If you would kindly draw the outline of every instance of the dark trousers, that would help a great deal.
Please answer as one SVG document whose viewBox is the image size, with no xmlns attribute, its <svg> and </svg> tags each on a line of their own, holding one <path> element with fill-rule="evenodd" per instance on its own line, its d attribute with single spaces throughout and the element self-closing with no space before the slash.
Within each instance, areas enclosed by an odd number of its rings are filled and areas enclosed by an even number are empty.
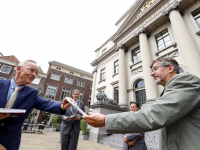
<svg viewBox="0 0 200 150">
<path fill-rule="evenodd" d="M 75 134 L 73 125 L 72 125 L 70 130 L 68 134 L 66 135 L 61 134 L 61 150 L 76 150 L 77 148 L 77 147 L 78 142 L 79 134 L 77 135 Z"/>
</svg>

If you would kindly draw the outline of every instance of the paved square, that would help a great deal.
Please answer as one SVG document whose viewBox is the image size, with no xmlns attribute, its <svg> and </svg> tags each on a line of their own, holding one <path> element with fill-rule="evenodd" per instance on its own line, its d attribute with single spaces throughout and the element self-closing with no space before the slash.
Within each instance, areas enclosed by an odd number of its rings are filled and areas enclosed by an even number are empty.
<svg viewBox="0 0 200 150">
<path fill-rule="evenodd" d="M 31 133 L 22 133 L 21 143 L 20 145 L 20 149 L 18 150 L 59 150 L 61 149 L 59 141 L 60 141 L 60 132 L 43 131 L 43 134 Z M 117 150 L 117 149 L 109 147 L 102 144 L 97 143 L 86 140 L 82 140 L 79 138 L 78 146 L 77 150 Z"/>
</svg>

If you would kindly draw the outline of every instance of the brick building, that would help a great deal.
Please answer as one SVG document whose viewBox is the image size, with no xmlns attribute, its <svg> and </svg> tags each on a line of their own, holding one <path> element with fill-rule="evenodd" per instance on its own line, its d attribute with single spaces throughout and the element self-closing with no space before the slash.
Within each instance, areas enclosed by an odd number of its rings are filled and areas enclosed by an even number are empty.
<svg viewBox="0 0 200 150">
<path fill-rule="evenodd" d="M 69 96 L 71 97 L 72 92 L 74 89 L 78 89 L 80 91 L 80 95 L 79 100 L 84 102 L 85 106 L 88 106 L 88 100 L 91 99 L 92 76 L 92 74 L 82 70 L 54 61 L 50 61 L 52 62 L 49 62 L 49 68 L 48 70 L 46 83 L 44 89 L 45 93 L 44 98 L 56 101 L 61 101 L 65 98 L 63 97 Z"/>
<path fill-rule="evenodd" d="M 19 62 L 19 60 L 13 55 L 9 56 L 1 56 L 0 59 L 0 79 L 8 79 L 14 76 L 15 76 L 16 72 L 15 71 L 14 72 L 15 68 Z"/>
</svg>

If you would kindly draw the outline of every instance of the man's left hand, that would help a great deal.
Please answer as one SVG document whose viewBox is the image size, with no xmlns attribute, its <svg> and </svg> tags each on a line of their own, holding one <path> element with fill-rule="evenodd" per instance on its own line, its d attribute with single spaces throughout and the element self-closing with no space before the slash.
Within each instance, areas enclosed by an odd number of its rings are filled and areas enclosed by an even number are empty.
<svg viewBox="0 0 200 150">
<path fill-rule="evenodd" d="M 65 99 L 64 99 L 62 104 L 61 105 L 61 109 L 66 110 L 72 105 Z M 74 102 L 74 100 L 70 98 L 71 101 Z"/>
<path fill-rule="evenodd" d="M 79 118 L 80 117 L 76 116 L 71 119 L 75 120 L 79 120 Z"/>
</svg>

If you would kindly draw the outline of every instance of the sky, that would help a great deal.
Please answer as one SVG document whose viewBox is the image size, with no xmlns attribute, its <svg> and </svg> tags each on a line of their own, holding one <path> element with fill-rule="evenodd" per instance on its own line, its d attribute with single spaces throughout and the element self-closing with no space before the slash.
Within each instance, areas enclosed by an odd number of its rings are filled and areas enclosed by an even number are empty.
<svg viewBox="0 0 200 150">
<path fill-rule="evenodd" d="M 94 68 L 89 64 L 95 60 L 95 50 L 101 46 L 105 42 L 118 30 L 115 24 L 118 20 L 136 0 L 0 0 L 0 51 L 4 56 L 15 55 L 19 61 L 23 61 L 27 59 L 35 60 L 46 74 L 49 66 L 48 62 L 54 60 L 59 62 L 91 73 Z"/>
</svg>

